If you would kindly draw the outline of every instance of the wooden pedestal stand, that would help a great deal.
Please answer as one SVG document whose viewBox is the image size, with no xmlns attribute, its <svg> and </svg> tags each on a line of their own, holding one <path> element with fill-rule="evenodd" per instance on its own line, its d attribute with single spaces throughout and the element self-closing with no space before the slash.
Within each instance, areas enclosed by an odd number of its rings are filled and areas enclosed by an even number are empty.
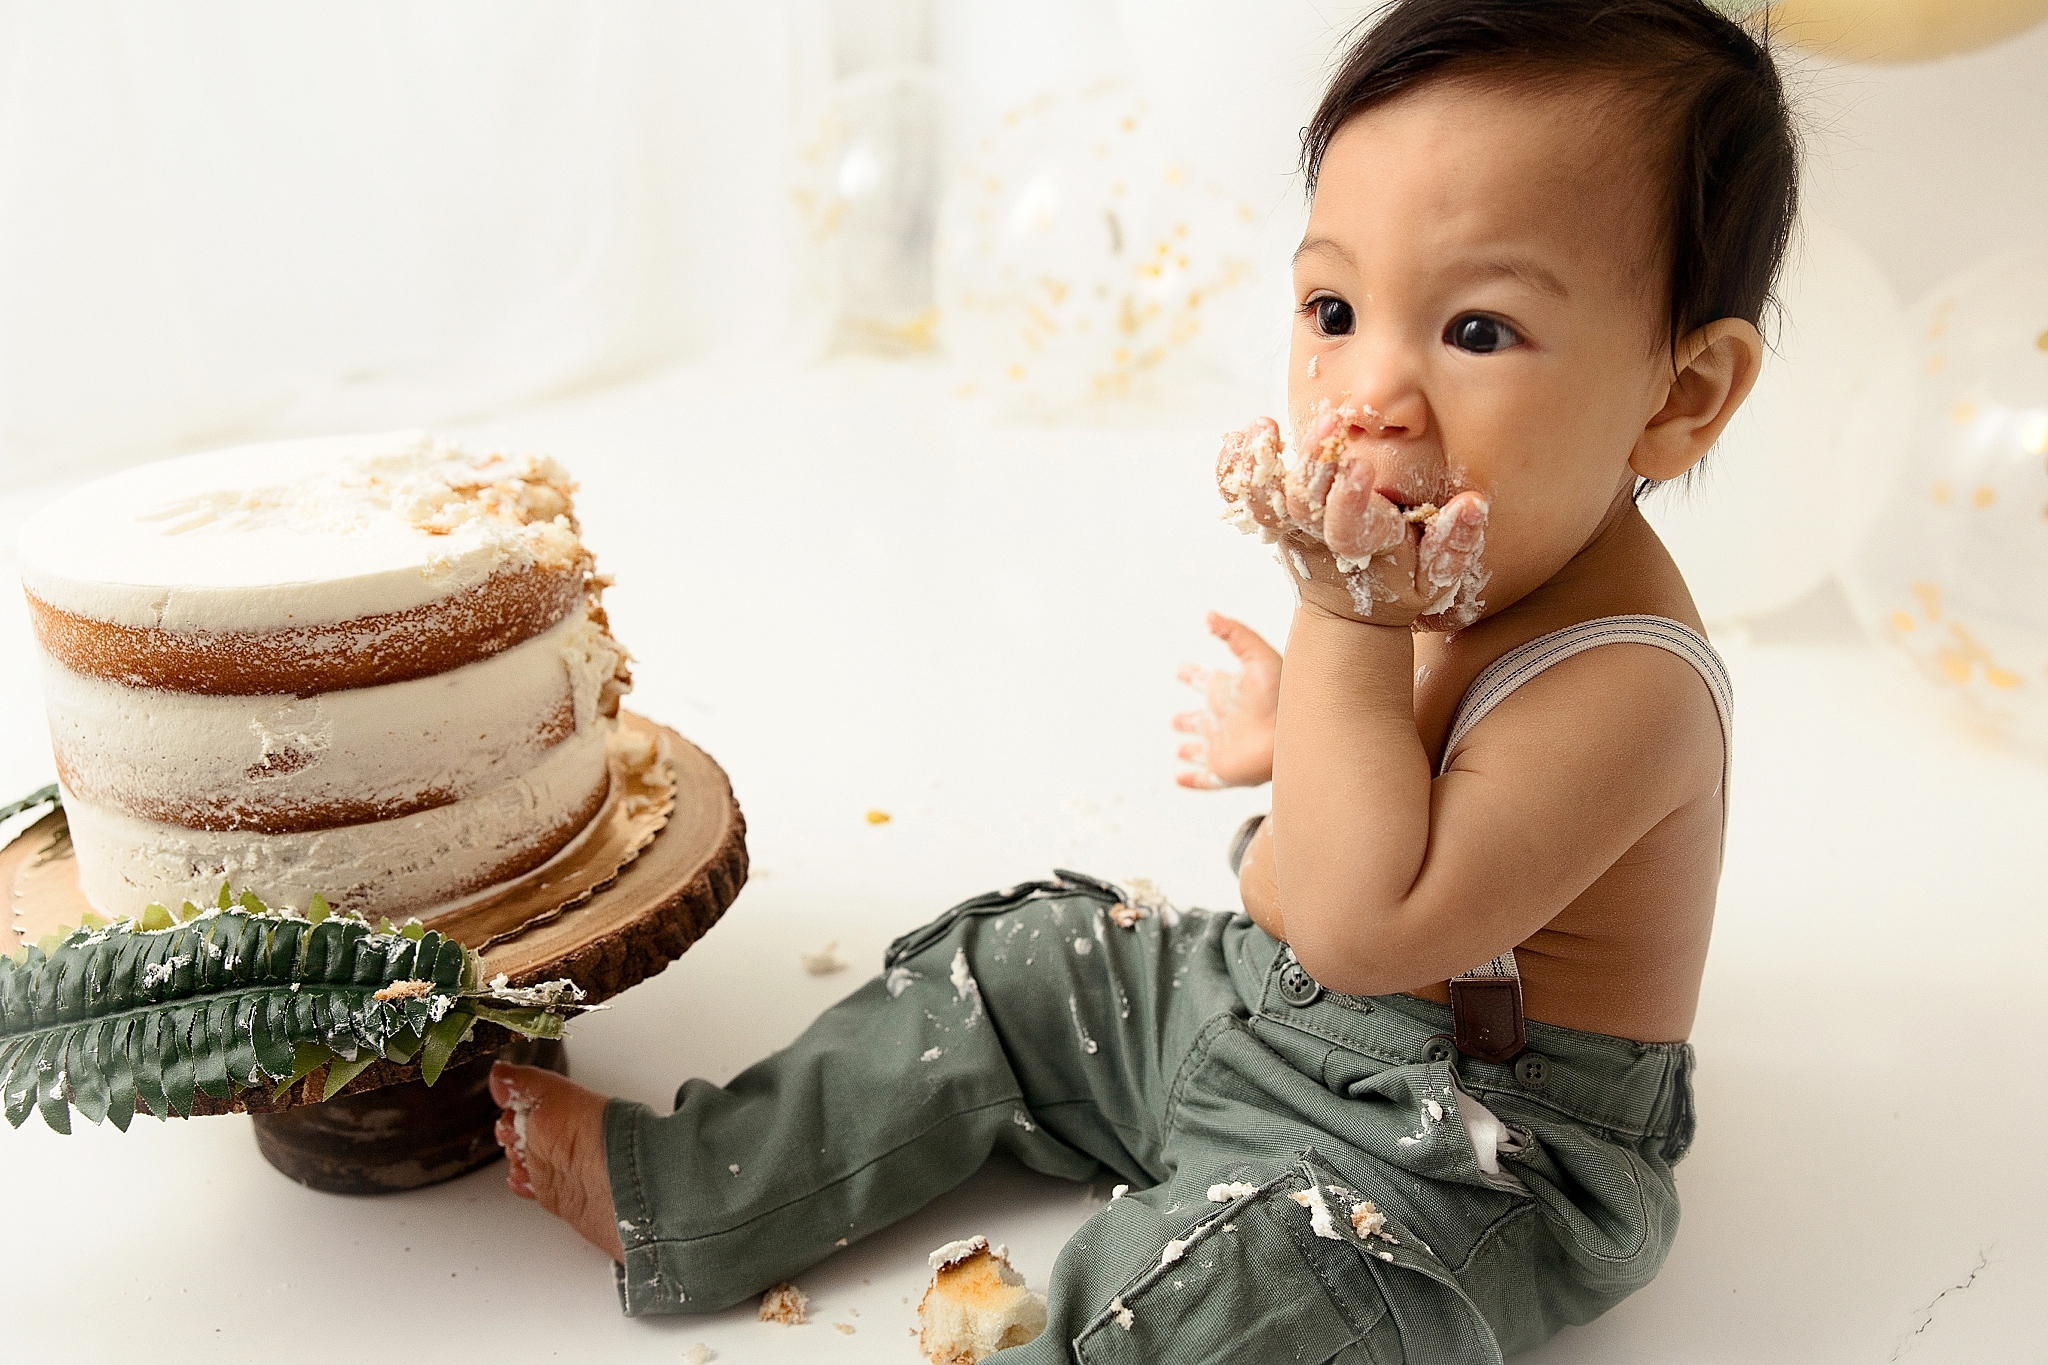
<svg viewBox="0 0 2048 1365">
<path fill-rule="evenodd" d="M 486 975 L 505 973 L 514 986 L 567 977 L 584 989 L 590 1004 L 607 999 L 661 971 L 713 925 L 736 898 L 748 875 L 744 822 L 725 775 L 712 759 L 673 731 L 623 712 L 612 752 L 612 790 L 589 835 L 544 866 L 453 909 L 427 917 L 429 926 L 483 952 Z M 433 1088 L 422 1083 L 418 1066 L 375 1062 L 334 1097 L 323 1096 L 324 1069 L 275 1096 L 267 1089 L 236 1090 L 226 1101 L 195 1095 L 194 1115 L 251 1112 L 260 1151 L 277 1170 L 314 1189 L 355 1194 L 404 1190 L 450 1179 L 499 1156 L 492 1132 L 498 1113 L 484 1088 L 492 1062 L 500 1058 L 567 1072 L 562 1044 L 522 1040 L 495 1025 L 479 1023 Z M 79 921 L 90 908 L 79 886 L 62 809 L 45 816 L 0 853 L 0 889 L 11 889 L 12 934 L 0 929 L 0 951 Z"/>
</svg>

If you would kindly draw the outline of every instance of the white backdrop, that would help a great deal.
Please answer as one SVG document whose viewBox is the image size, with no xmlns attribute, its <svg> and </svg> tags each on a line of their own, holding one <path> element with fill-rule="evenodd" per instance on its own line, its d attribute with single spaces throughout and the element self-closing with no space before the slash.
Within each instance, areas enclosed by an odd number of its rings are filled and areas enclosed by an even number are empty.
<svg viewBox="0 0 2048 1365">
<path fill-rule="evenodd" d="M 790 190 L 802 95 L 794 74 L 826 0 L 584 0 L 363 0 L 311 3 L 0 0 L 0 480 L 21 483 L 212 443 L 278 434 L 472 418 L 694 356 L 752 350 L 775 364 L 803 308 Z M 1038 86 L 1118 70 L 1135 80 L 1192 162 L 1272 220 L 1261 246 L 1265 298 L 1277 287 L 1297 205 L 1292 158 L 1331 50 L 1366 7 L 1295 0 L 1050 0 L 1026 9 L 997 0 L 850 0 L 857 28 L 925 5 L 955 127 L 969 129 Z M 1802 63 L 1795 75 L 1810 117 L 1812 203 L 1868 249 L 1907 300 L 1962 264 L 2036 236 L 2048 212 L 2048 120 L 2039 118 L 2048 29 L 1984 52 L 1931 65 L 1871 69 Z M 1277 348 L 1278 323 L 1244 308 L 1227 351 L 1248 372 Z"/>
</svg>

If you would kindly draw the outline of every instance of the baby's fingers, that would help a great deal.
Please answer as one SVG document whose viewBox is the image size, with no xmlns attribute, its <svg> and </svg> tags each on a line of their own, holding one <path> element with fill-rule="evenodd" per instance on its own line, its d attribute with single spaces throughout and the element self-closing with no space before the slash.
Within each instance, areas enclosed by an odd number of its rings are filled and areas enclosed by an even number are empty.
<svg viewBox="0 0 2048 1365">
<path fill-rule="evenodd" d="M 1295 527 L 1318 539 L 1322 536 L 1326 503 L 1347 447 L 1347 426 L 1335 413 L 1326 412 L 1317 416 L 1302 434 L 1295 465 L 1285 473 L 1283 493 L 1286 511 Z"/>
<path fill-rule="evenodd" d="M 1259 418 L 1239 432 L 1226 437 L 1217 467 L 1218 491 L 1232 511 L 1230 519 L 1243 530 L 1260 532 L 1268 539 L 1277 534 L 1284 522 L 1282 484 L 1284 477 L 1280 456 L 1282 444 L 1277 425 L 1269 418 Z"/>
<path fill-rule="evenodd" d="M 1176 783 L 1187 788 L 1202 790 L 1218 790 L 1225 784 L 1212 774 L 1205 771 L 1184 771 L 1176 775 Z"/>
<path fill-rule="evenodd" d="M 1214 636 L 1223 642 L 1240 662 L 1248 664 L 1278 657 L 1278 652 L 1254 630 L 1244 623 L 1211 611 L 1207 619 L 1207 625 Z"/>
<path fill-rule="evenodd" d="M 1422 538 L 1418 556 L 1417 587 L 1430 602 L 1426 612 L 1444 611 L 1457 594 L 1460 586 L 1475 575 L 1484 549 L 1484 537 L 1491 506 L 1483 494 L 1469 491 L 1455 496 L 1438 514 Z"/>
<path fill-rule="evenodd" d="M 1192 711 L 1179 713 L 1173 716 L 1171 725 L 1174 730 L 1184 733 L 1203 733 L 1210 722 L 1207 712 Z"/>
<path fill-rule="evenodd" d="M 1372 489 L 1374 470 L 1368 461 L 1350 462 L 1339 472 L 1328 497 L 1324 522 L 1324 540 L 1335 555 L 1361 563 L 1401 545 L 1407 539 L 1407 525 L 1395 505 Z"/>
</svg>

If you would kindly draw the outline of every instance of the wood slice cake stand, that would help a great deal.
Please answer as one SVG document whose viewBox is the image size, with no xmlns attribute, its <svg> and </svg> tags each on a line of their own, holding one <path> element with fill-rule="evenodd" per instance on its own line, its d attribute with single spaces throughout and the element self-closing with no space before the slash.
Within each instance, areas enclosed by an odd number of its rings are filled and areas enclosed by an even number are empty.
<svg viewBox="0 0 2048 1365">
<path fill-rule="evenodd" d="M 722 768 L 677 732 L 623 711 L 610 748 L 612 782 L 604 807 L 576 842 L 542 866 L 447 908 L 421 916 L 429 927 L 483 953 L 486 976 L 504 973 L 514 986 L 567 977 L 595 1004 L 656 975 L 701 937 L 736 899 L 748 875 L 744 820 Z M 275 1168 L 309 1187 L 337 1193 L 383 1193 L 434 1184 L 484 1165 L 501 1155 L 492 1131 L 499 1112 L 487 1093 L 488 1070 L 498 1059 L 568 1071 L 561 1042 L 523 1039 L 494 1024 L 479 1022 L 432 1088 L 423 1084 L 418 1065 L 377 1060 L 333 1097 L 323 1095 L 324 1069 L 275 1096 L 266 1088 L 238 1089 L 225 1101 L 195 1094 L 193 1115 L 251 1112 L 260 1151 Z M 79 921 L 91 908 L 79 886 L 65 815 L 61 808 L 43 817 L 0 852 L 0 884 L 13 910 L 0 931 L 0 952 Z"/>
</svg>

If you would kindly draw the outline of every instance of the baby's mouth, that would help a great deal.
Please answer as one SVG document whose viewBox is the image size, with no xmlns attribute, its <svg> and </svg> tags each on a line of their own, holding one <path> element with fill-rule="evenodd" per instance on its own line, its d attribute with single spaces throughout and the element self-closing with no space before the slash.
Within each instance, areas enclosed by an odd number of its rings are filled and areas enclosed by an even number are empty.
<svg viewBox="0 0 2048 1365">
<path fill-rule="evenodd" d="M 1375 493 L 1393 505 L 1404 521 L 1412 525 L 1419 524 L 1425 526 L 1432 524 L 1440 510 L 1440 503 L 1416 491 L 1395 485 L 1380 485 L 1375 487 Z"/>
<path fill-rule="evenodd" d="M 1441 509 L 1435 501 L 1425 500 L 1419 496 L 1391 486 L 1376 487 L 1375 492 L 1394 506 L 1404 520 L 1412 524 L 1431 524 Z"/>
</svg>

